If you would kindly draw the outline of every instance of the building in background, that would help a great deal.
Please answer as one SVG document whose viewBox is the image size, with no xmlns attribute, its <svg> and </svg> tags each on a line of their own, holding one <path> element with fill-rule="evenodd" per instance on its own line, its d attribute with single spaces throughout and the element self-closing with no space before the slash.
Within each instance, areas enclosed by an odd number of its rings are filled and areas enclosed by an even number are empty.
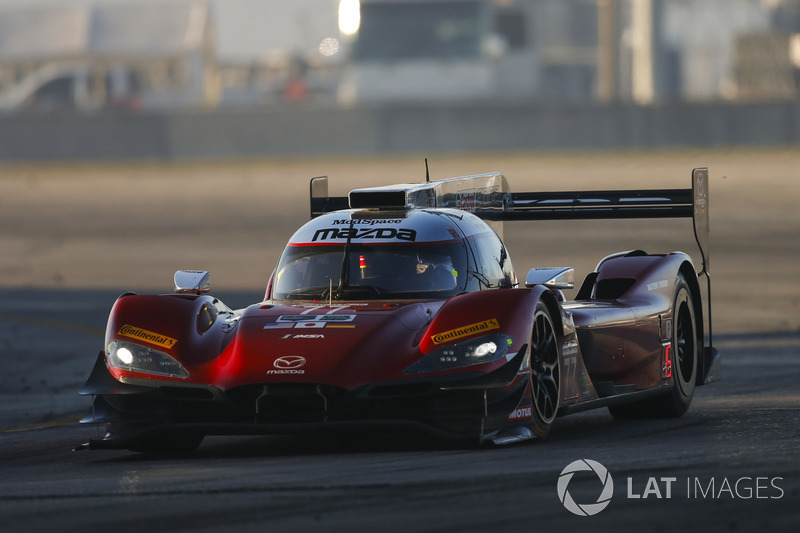
<svg viewBox="0 0 800 533">
<path fill-rule="evenodd" d="M 554 99 L 565 100 L 588 99 L 592 97 L 594 72 L 596 67 L 596 0 L 361 0 L 340 0 L 340 26 L 345 39 L 349 39 L 349 61 L 345 66 L 340 95 L 343 102 L 432 101 Z"/>
<path fill-rule="evenodd" d="M 95 110 L 113 107 L 132 109 L 157 109 L 195 106 L 214 107 L 219 102 L 220 96 L 213 12 L 205 0 L 185 0 L 166 3 L 147 2 L 88 5 L 17 6 L 0 8 L 0 109 L 13 110 L 22 108 Z"/>
<path fill-rule="evenodd" d="M 587 102 L 650 105 L 668 101 L 746 101 L 796 99 L 800 93 L 800 0 L 0 0 L 0 111 L 28 108 L 127 109 L 174 109 L 225 106 L 376 104 L 399 102 Z"/>
</svg>

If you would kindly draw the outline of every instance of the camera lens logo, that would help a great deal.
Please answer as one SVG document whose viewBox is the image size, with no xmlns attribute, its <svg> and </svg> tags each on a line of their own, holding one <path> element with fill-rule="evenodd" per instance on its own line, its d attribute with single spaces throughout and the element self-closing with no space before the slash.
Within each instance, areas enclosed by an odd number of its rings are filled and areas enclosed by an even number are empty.
<svg viewBox="0 0 800 533">
<path fill-rule="evenodd" d="M 588 459 L 582 459 L 573 462 L 566 466 L 562 471 L 559 478 L 557 486 L 557 492 L 560 500 L 567 510 L 579 516 L 591 516 L 597 514 L 607 507 L 613 495 L 613 481 L 611 476 L 607 469 L 601 464 L 595 461 Z M 584 471 L 590 471 L 594 472 L 602 483 L 602 490 L 595 503 L 579 504 L 575 502 L 567 489 L 570 482 L 576 472 L 582 472 Z"/>
</svg>

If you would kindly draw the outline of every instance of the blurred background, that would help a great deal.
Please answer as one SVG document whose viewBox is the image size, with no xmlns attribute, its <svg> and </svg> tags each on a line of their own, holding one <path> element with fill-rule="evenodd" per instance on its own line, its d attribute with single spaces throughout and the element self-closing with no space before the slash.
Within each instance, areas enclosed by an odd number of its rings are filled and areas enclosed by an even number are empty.
<svg viewBox="0 0 800 533">
<path fill-rule="evenodd" d="M 688 187 L 693 167 L 710 166 L 715 322 L 720 331 L 800 331 L 800 249 L 798 245 L 800 185 L 800 0 L 0 0 L 0 286 L 4 302 L 18 289 L 18 301 L 54 299 L 52 291 L 32 297 L 29 291 L 63 290 L 65 300 L 95 289 L 110 290 L 103 307 L 123 290 L 170 290 L 175 269 L 210 269 L 215 293 L 237 292 L 227 303 L 236 306 L 258 301 L 287 239 L 308 219 L 308 179 L 329 174 L 332 195 L 345 195 L 351 188 L 423 180 L 427 156 L 433 179 L 495 171 L 504 172 L 513 191 Z M 535 266 L 574 266 L 579 280 L 608 252 L 640 248 L 653 252 L 684 250 L 698 258 L 689 221 L 620 221 L 602 225 L 573 222 L 505 225 L 505 237 L 520 274 Z"/>
<path fill-rule="evenodd" d="M 759 145 L 790 144 L 800 141 L 800 0 L 64 0 L 0 0 L 0 160 L 174 159 L 322 153 L 371 153 L 440 150 Z"/>
</svg>

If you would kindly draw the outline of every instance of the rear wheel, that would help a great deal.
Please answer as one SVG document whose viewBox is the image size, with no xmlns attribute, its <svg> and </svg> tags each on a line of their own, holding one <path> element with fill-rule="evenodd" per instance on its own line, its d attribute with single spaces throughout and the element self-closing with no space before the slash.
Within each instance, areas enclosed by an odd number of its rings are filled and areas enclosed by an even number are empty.
<svg viewBox="0 0 800 533">
<path fill-rule="evenodd" d="M 545 438 L 549 433 L 557 413 L 560 390 L 560 372 L 557 343 L 552 320 L 548 311 L 544 304 L 540 302 L 537 306 L 534 316 L 531 344 L 530 364 L 531 368 L 531 384 L 533 404 L 533 418 L 534 430 L 538 438 Z"/>
<path fill-rule="evenodd" d="M 609 410 L 615 418 L 665 418 L 682 416 L 689 408 L 694 394 L 697 372 L 700 347 L 697 335 L 698 330 L 691 293 L 683 274 L 678 274 L 673 305 L 672 357 L 673 385 L 669 391 L 653 398 L 629 404 L 610 406 Z"/>
</svg>

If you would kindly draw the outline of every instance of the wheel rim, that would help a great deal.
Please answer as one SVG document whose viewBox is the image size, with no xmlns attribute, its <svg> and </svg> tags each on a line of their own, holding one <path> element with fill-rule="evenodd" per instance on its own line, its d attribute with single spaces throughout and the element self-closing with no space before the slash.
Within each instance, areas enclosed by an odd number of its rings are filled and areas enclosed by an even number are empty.
<svg viewBox="0 0 800 533">
<path fill-rule="evenodd" d="M 696 355 L 695 335 L 693 317 L 688 302 L 683 301 L 680 306 L 676 321 L 675 340 L 675 353 L 676 355 L 680 386 L 685 392 L 691 388 L 691 382 L 694 378 L 695 361 Z"/>
<path fill-rule="evenodd" d="M 539 313 L 535 319 L 532 337 L 531 360 L 531 381 L 534 405 L 539 416 L 544 423 L 550 423 L 555 417 L 558 405 L 559 393 L 559 375 L 558 354 L 553 326 L 548 316 L 544 313 Z"/>
</svg>

